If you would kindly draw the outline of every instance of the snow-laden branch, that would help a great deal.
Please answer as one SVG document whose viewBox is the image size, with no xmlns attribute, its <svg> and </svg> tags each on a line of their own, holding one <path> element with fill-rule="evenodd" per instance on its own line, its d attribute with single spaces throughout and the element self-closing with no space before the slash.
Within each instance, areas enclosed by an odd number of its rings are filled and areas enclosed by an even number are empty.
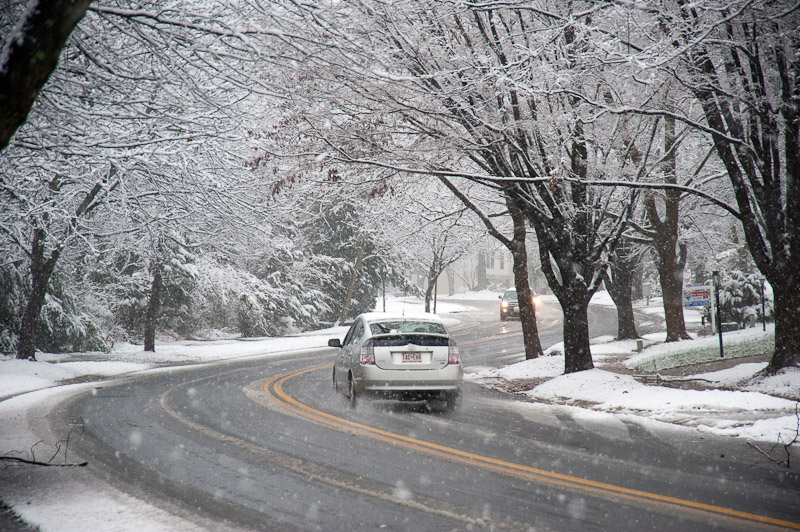
<svg viewBox="0 0 800 532">
<path fill-rule="evenodd" d="M 620 180 L 585 180 L 574 177 L 542 177 L 494 176 L 486 174 L 427 168 L 417 168 L 391 164 L 378 161 L 346 158 L 339 161 L 345 163 L 377 167 L 412 174 L 451 178 L 461 178 L 485 184 L 494 182 L 498 187 L 504 183 L 551 183 L 556 186 L 561 183 L 566 183 L 600 187 L 617 187 L 637 189 L 664 190 L 676 190 L 699 197 L 723 209 L 738 219 L 741 219 L 741 214 L 736 208 L 706 192 L 685 185 L 662 183 L 649 183 Z"/>
<path fill-rule="evenodd" d="M 164 16 L 163 14 L 142 10 L 123 9 L 105 6 L 91 5 L 87 10 L 99 13 L 117 16 L 122 18 L 150 20 L 165 25 L 170 25 L 183 28 L 224 37 L 229 37 L 242 38 L 246 35 L 267 35 L 280 38 L 285 37 L 289 37 L 295 39 L 301 39 L 302 36 L 296 35 L 286 34 L 284 30 L 276 29 L 263 28 L 256 30 L 234 30 L 207 24 L 200 24 L 191 22 L 185 17 L 179 17 L 175 18 Z"/>
<path fill-rule="evenodd" d="M 640 115 L 672 118 L 690 127 L 718 137 L 733 144 L 742 146 L 751 151 L 753 147 L 740 139 L 733 137 L 724 132 L 692 119 L 682 114 L 673 112 L 666 109 L 660 108 L 649 109 L 632 106 L 618 106 L 614 107 L 590 98 L 581 92 L 570 89 L 562 89 L 552 92 L 565 94 L 571 97 L 577 98 L 594 107 L 608 113 L 618 115 Z"/>
</svg>

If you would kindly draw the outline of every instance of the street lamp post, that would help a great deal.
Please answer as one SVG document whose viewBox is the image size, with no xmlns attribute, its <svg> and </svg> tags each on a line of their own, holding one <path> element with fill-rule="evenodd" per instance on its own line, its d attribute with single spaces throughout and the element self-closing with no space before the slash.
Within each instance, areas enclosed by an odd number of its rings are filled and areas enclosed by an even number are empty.
<svg viewBox="0 0 800 532">
<path fill-rule="evenodd" d="M 712 275 L 713 283 L 715 290 L 716 313 L 716 317 L 718 333 L 719 337 L 720 357 L 724 357 L 724 353 L 722 333 L 722 325 L 720 309 L 719 290 L 719 278 L 720 276 L 719 271 L 713 271 Z"/>
</svg>

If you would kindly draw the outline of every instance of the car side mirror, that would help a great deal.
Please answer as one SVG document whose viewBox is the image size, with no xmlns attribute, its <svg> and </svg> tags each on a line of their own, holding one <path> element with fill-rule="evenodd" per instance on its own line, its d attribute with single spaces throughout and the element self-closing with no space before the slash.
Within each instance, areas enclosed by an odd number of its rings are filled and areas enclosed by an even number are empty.
<svg viewBox="0 0 800 532">
<path fill-rule="evenodd" d="M 328 346 L 330 347 L 341 348 L 342 345 L 340 339 L 336 338 L 333 338 L 328 340 Z"/>
</svg>

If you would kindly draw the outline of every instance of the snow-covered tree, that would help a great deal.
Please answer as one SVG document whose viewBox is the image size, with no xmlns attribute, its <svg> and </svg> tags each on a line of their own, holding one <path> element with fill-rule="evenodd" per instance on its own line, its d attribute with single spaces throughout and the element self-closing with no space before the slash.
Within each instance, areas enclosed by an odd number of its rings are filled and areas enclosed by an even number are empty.
<svg viewBox="0 0 800 532">
<path fill-rule="evenodd" d="M 15 292 L 27 298 L 19 323 L 18 357 L 34 358 L 40 312 L 47 299 L 49 282 L 66 249 L 80 241 L 89 254 L 103 247 L 96 239 L 115 240 L 121 245 L 133 243 L 136 256 L 158 258 L 152 250 L 162 234 L 191 234 L 196 245 L 213 245 L 227 238 L 246 238 L 257 219 L 266 224 L 262 192 L 271 186 L 249 168 L 251 135 L 243 126 L 263 117 L 264 104 L 256 106 L 248 97 L 267 92 L 259 70 L 254 67 L 254 51 L 242 42 L 263 31 L 240 32 L 234 29 L 239 24 L 258 27 L 252 13 L 217 5 L 166 5 L 141 1 L 125 10 L 111 3 L 93 3 L 63 49 L 59 66 L 54 70 L 22 128 L 18 130 L 2 155 L 4 170 L 0 181 L 3 206 L 0 229 L 8 256 L 28 264 L 28 287 Z M 133 232 L 139 236 L 122 239 Z"/>
<path fill-rule="evenodd" d="M 734 269 L 721 272 L 720 289 L 720 311 L 723 322 L 735 322 L 741 327 L 752 326 L 764 319 L 773 320 L 773 303 L 770 294 L 766 294 L 763 301 L 764 310 L 762 313 L 762 298 L 763 278 L 760 274 L 752 273 L 748 274 L 738 270 Z"/>
<path fill-rule="evenodd" d="M 800 21 L 800 11 L 782 2 L 743 0 L 737 1 L 702 0 L 697 2 L 644 2 L 626 6 L 633 17 L 648 16 L 664 35 L 657 39 L 652 31 L 641 38 L 648 44 L 636 52 L 635 64 L 673 79 L 692 95 L 697 105 L 686 104 L 676 109 L 662 108 L 651 99 L 654 88 L 642 82 L 639 98 L 632 98 L 612 111 L 625 113 L 634 112 L 672 117 L 679 123 L 708 135 L 731 184 L 748 247 L 758 268 L 773 286 L 782 287 L 775 294 L 775 351 L 768 368 L 773 374 L 783 368 L 800 365 L 800 262 L 795 255 L 800 247 L 800 107 L 800 38 L 796 29 Z"/>
<path fill-rule="evenodd" d="M 517 205 L 505 197 L 505 212 L 511 220 L 511 237 L 506 235 L 492 218 L 496 218 L 498 213 L 488 214 L 462 190 L 457 187 L 446 177 L 439 178 L 463 204 L 477 215 L 490 235 L 503 245 L 511 253 L 515 286 L 517 291 L 521 325 L 526 353 L 526 359 L 535 358 L 543 354 L 538 332 L 533 294 L 530 284 L 529 267 L 527 243 L 527 226 L 524 214 Z"/>
<path fill-rule="evenodd" d="M 84 15 L 90 0 L 63 2 L 59 0 L 30 0 L 21 12 L 15 14 L 15 5 L 9 2 L 3 8 L 4 12 L 0 18 L 0 29 L 5 36 L 0 49 L 0 150 L 5 148 L 16 131 L 25 121 L 32 106 L 56 66 L 63 47 L 76 25 Z"/>
<path fill-rule="evenodd" d="M 503 192 L 521 211 L 537 232 L 543 270 L 565 313 L 566 372 L 592 368 L 586 309 L 591 296 L 601 283 L 608 253 L 625 227 L 630 197 L 585 182 L 614 175 L 622 160 L 609 151 L 618 133 L 612 120 L 597 119 L 592 108 L 568 92 L 575 86 L 602 92 L 615 77 L 597 58 L 605 54 L 600 36 L 607 35 L 592 20 L 601 20 L 604 5 L 576 3 L 563 6 L 540 5 L 527 2 L 490 3 L 478 5 L 432 2 L 368 2 L 312 7 L 293 5 L 295 17 L 285 20 L 285 35 L 302 35 L 291 77 L 306 136 L 317 141 L 316 147 L 303 150 L 346 163 L 437 176 L 465 178 Z"/>
</svg>

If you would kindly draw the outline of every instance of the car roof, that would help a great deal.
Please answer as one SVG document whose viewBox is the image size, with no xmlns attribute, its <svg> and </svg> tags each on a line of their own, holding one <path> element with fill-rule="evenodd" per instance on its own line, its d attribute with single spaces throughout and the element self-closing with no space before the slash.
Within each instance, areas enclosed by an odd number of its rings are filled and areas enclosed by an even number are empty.
<svg viewBox="0 0 800 532">
<path fill-rule="evenodd" d="M 443 324 L 441 318 L 434 314 L 412 314 L 408 315 L 392 313 L 376 312 L 362 313 L 360 316 L 370 323 L 380 321 L 426 321 L 441 324 Z"/>
</svg>

